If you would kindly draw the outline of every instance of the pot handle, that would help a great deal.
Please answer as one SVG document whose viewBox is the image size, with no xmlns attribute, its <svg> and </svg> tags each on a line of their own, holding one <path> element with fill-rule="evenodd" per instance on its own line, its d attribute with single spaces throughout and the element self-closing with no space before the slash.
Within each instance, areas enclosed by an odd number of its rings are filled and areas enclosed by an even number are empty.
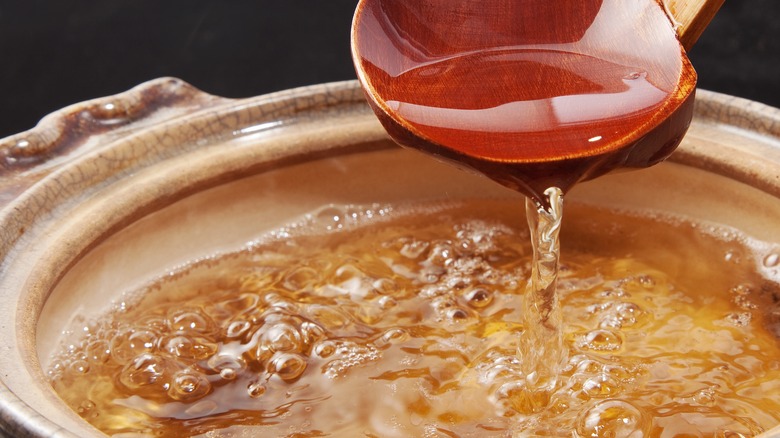
<svg viewBox="0 0 780 438">
<path fill-rule="evenodd" d="M 96 151 L 117 139 L 128 136 L 144 128 L 190 114 L 232 100 L 205 93 L 177 78 L 165 77 L 143 83 L 127 91 L 111 96 L 94 99 L 71 105 L 46 116 L 32 129 L 0 140 L 0 208 L 9 203 L 30 186 L 66 163 L 86 153 Z"/>
</svg>

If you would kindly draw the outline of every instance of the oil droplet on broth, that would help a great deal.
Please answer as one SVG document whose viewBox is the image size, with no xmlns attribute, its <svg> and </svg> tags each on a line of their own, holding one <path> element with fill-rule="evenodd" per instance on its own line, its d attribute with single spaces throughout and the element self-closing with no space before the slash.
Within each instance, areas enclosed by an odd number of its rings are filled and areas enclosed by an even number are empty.
<svg viewBox="0 0 780 438">
<path fill-rule="evenodd" d="M 653 436 L 693 432 L 701 436 L 750 436 L 780 423 L 780 343 L 774 331 L 780 293 L 776 285 L 750 268 L 751 263 L 726 264 L 717 233 L 704 233 L 680 219 L 633 215 L 568 204 L 569 221 L 561 232 L 564 245 L 557 288 L 565 326 L 560 335 L 566 353 L 554 386 L 538 388 L 527 363 L 517 354 L 525 331 L 523 296 L 533 255 L 527 227 L 517 218 L 515 200 L 493 200 L 415 208 L 335 206 L 310 214 L 308 223 L 295 224 L 215 261 L 199 262 L 123 301 L 122 309 L 85 324 L 84 337 L 55 357 L 49 373 L 53 387 L 75 412 L 107 434 L 218 435 L 244 432 L 275 436 L 524 436 Z M 739 248 L 742 257 L 765 257 L 747 247 Z M 612 225 L 608 233 L 599 226 L 608 219 Z M 658 243 L 676 241 L 676 249 Z M 735 321 L 734 312 L 749 315 Z"/>
</svg>

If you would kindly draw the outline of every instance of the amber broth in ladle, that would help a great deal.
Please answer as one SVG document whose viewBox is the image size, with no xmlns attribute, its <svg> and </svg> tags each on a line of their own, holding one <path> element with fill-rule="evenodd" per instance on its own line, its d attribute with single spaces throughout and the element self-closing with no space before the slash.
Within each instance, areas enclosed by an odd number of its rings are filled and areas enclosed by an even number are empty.
<svg viewBox="0 0 780 438">
<path fill-rule="evenodd" d="M 577 182 L 620 168 L 646 167 L 665 159 L 681 140 L 691 120 L 696 76 L 663 9 L 653 0 L 626 1 L 614 0 L 559 1 L 535 0 L 431 0 L 423 2 L 384 0 L 364 0 L 359 3 L 353 26 L 353 54 L 359 78 L 381 122 L 396 141 L 474 169 L 534 199 L 537 203 L 546 204 L 545 190 L 555 186 L 566 192 Z"/>
</svg>

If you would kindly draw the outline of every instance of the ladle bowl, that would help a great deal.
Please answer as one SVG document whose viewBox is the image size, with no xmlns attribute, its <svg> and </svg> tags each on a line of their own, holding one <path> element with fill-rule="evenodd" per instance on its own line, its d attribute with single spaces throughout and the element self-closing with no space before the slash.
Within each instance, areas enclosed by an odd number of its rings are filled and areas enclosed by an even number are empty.
<svg viewBox="0 0 780 438">
<path fill-rule="evenodd" d="M 126 290 L 161 276 L 185 262 L 236 248 L 306 212 L 328 204 L 406 203 L 487 197 L 519 199 L 520 195 L 480 176 L 464 172 L 393 144 L 377 121 L 356 82 L 332 83 L 240 100 L 225 99 L 207 95 L 176 79 L 161 79 L 141 85 L 125 93 L 72 106 L 45 118 L 36 129 L 0 140 L 0 432 L 15 437 L 75 437 L 102 436 L 61 401 L 46 381 L 45 369 L 63 331 L 84 317 L 101 313 Z M 733 226 L 756 238 L 780 244 L 780 111 L 760 104 L 707 91 L 697 96 L 694 118 L 689 133 L 669 161 L 644 171 L 608 175 L 573 189 L 569 199 L 621 208 L 669 212 L 697 220 Z M 765 268 L 767 277 L 779 278 L 780 267 Z M 762 436 L 780 437 L 780 426 Z"/>
<path fill-rule="evenodd" d="M 654 0 L 627 2 L 619 0 L 553 1 L 476 0 L 407 2 L 388 0 L 360 0 L 354 17 L 352 33 L 352 53 L 359 79 L 376 114 L 391 136 L 399 143 L 467 166 L 539 201 L 547 187 L 559 187 L 565 192 L 578 183 L 621 168 L 644 168 L 664 160 L 680 142 L 691 119 L 696 76 L 665 10 Z"/>
</svg>

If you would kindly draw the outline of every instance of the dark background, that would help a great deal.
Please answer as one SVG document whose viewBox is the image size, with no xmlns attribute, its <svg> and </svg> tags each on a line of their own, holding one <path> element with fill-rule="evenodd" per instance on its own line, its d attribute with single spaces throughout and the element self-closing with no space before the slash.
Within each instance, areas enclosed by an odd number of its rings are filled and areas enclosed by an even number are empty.
<svg viewBox="0 0 780 438">
<path fill-rule="evenodd" d="M 247 97 L 297 86 L 354 78 L 349 49 L 349 29 L 356 0 L 49 0 L 0 0 L 0 138 L 31 128 L 46 114 L 70 104 L 123 91 L 145 81 L 162 76 L 178 77 L 209 93 L 229 97 Z M 726 0 L 725 5 L 689 55 L 699 74 L 699 87 L 747 98 L 780 107 L 780 0 Z"/>
</svg>

